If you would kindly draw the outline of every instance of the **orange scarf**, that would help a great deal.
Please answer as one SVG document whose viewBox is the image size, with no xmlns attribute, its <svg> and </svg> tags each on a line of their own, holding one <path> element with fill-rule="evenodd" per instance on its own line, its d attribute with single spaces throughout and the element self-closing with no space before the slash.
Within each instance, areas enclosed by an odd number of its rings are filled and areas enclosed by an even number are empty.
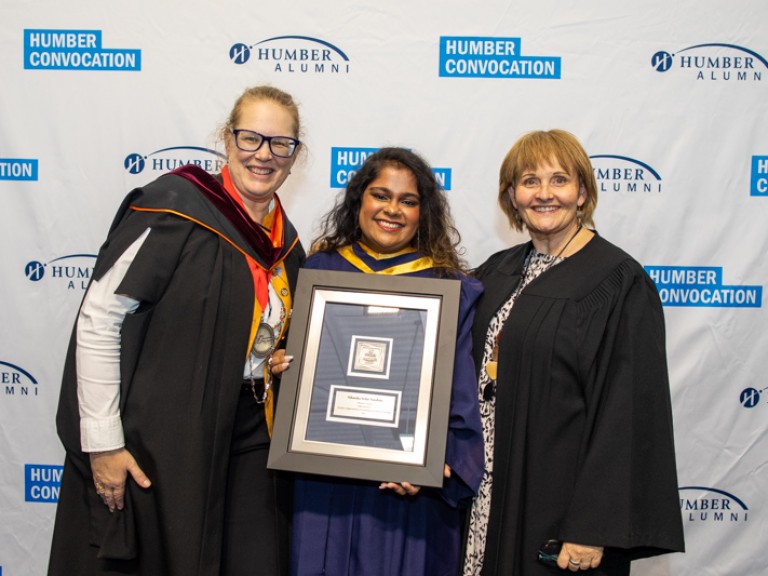
<svg viewBox="0 0 768 576">
<path fill-rule="evenodd" d="M 278 197 L 274 196 L 275 207 L 266 216 L 262 223 L 258 223 L 269 237 L 272 246 L 276 249 L 282 248 L 283 242 L 283 212 Z M 247 262 L 253 277 L 256 297 L 262 311 L 267 306 L 269 285 L 271 278 L 271 272 L 265 269 L 251 257 L 246 255 Z M 243 201 L 240 195 L 235 189 L 229 173 L 228 167 L 224 166 L 221 173 L 224 190 L 247 212 Z"/>
</svg>

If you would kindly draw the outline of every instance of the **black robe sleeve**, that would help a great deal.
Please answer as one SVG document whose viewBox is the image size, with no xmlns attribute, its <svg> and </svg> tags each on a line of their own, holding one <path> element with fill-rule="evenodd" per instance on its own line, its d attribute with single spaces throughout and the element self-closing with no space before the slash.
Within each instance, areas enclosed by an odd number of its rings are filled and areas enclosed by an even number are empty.
<svg viewBox="0 0 768 576">
<path fill-rule="evenodd" d="M 565 541 L 622 548 L 631 556 L 642 556 L 684 549 L 676 489 L 677 485 L 673 438 L 672 417 L 666 359 L 664 322 L 661 304 L 654 286 L 639 265 L 629 259 L 615 270 L 602 287 L 578 304 L 581 329 L 579 367 L 586 406 L 585 430 L 579 449 L 578 470 L 568 512 L 561 523 L 559 537 Z"/>
</svg>

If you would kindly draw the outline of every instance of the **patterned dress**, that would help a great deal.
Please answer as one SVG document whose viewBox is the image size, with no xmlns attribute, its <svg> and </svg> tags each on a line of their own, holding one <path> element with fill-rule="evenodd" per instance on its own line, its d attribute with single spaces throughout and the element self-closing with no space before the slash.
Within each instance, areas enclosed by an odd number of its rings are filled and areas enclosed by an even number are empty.
<svg viewBox="0 0 768 576">
<path fill-rule="evenodd" d="M 482 570 L 490 511 L 493 479 L 493 461 L 495 430 L 495 393 L 496 381 L 491 379 L 486 370 L 482 369 L 479 375 L 478 388 L 480 409 L 484 441 L 485 471 L 477 494 L 473 501 L 470 514 L 463 576 L 479 576 Z M 505 303 L 500 308 L 489 324 L 485 340 L 483 367 L 491 360 L 500 333 L 519 295 L 527 285 L 545 271 L 564 260 L 564 258 L 532 251 L 526 259 L 523 277 L 520 283 Z"/>
</svg>

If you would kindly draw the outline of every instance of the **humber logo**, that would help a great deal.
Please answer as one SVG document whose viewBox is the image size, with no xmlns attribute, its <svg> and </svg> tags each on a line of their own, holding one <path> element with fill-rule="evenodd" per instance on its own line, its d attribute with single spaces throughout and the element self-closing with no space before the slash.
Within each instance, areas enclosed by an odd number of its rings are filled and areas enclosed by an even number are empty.
<svg viewBox="0 0 768 576">
<path fill-rule="evenodd" d="M 0 180 L 29 181 L 38 181 L 38 159 L 16 159 L 0 158 Z"/>
<path fill-rule="evenodd" d="M 751 163 L 750 196 L 768 197 L 768 156 L 752 156 Z"/>
<path fill-rule="evenodd" d="M 645 270 L 656 284 L 663 306 L 699 307 L 758 308 L 762 307 L 762 286 L 745 286 L 723 285 L 723 267 L 706 266 L 644 266 Z"/>
<path fill-rule="evenodd" d="M 639 160 L 624 156 L 604 154 L 590 156 L 599 192 L 653 193 L 661 193 L 662 187 L 662 179 L 658 172 L 649 165 Z"/>
<path fill-rule="evenodd" d="M 229 49 L 229 57 L 234 64 L 241 65 L 245 64 L 251 60 L 268 65 L 275 72 L 295 73 L 330 74 L 350 73 L 350 59 L 340 48 L 324 40 L 307 36 L 289 35 L 274 37 L 259 41 L 249 45 L 244 43 L 236 43 Z"/>
<path fill-rule="evenodd" d="M 115 49 L 102 47 L 102 32 L 98 30 L 24 29 L 24 68 L 40 70 L 122 71 L 141 71 L 141 49 Z"/>
<path fill-rule="evenodd" d="M 55 465 L 25 464 L 25 502 L 58 503 L 63 466 Z"/>
<path fill-rule="evenodd" d="M 740 394 L 739 401 L 743 408 L 751 409 L 756 407 L 760 403 L 762 395 L 768 388 L 757 389 L 752 387 L 747 387 Z"/>
<path fill-rule="evenodd" d="M 746 81 L 751 82 L 762 81 L 762 74 L 768 70 L 768 61 L 755 51 L 737 45 L 722 43 L 709 43 L 691 46 L 672 53 L 665 51 L 656 52 L 651 59 L 651 65 L 657 72 L 664 73 L 675 69 L 694 75 L 697 80 L 708 81 Z"/>
<path fill-rule="evenodd" d="M 161 149 L 148 154 L 132 153 L 126 156 L 123 164 L 125 169 L 131 174 L 141 174 L 147 167 L 154 172 L 165 173 L 189 164 L 194 164 L 211 173 L 219 173 L 226 162 L 226 155 L 212 149 L 194 146 L 179 146 Z"/>
<path fill-rule="evenodd" d="M 477 37 L 443 36 L 440 40 L 439 76 L 444 77 L 542 79 L 561 79 L 561 58 L 554 56 L 525 56 L 521 54 L 521 39 L 516 37 Z"/>
<path fill-rule="evenodd" d="M 38 282 L 43 280 L 48 274 L 53 281 L 65 283 L 67 290 L 85 290 L 92 275 L 96 254 L 73 254 L 56 258 L 46 263 L 31 260 L 25 267 L 25 276 L 32 282 Z"/>
<path fill-rule="evenodd" d="M 38 382 L 30 373 L 19 366 L 6 362 L 0 360 L 0 382 L 2 383 L 3 391 L 6 396 L 38 396 Z"/>
<path fill-rule="evenodd" d="M 693 486 L 679 487 L 681 513 L 684 521 L 693 522 L 728 523 L 747 522 L 749 509 L 741 499 L 721 489 L 711 487 Z"/>
<path fill-rule="evenodd" d="M 342 147 L 332 147 L 331 152 L 331 171 L 330 188 L 345 188 L 349 182 L 363 164 L 368 157 L 378 150 L 378 148 Z M 451 190 L 452 170 L 449 168 L 440 168 L 432 167 L 432 170 L 439 185 L 446 191 Z"/>
</svg>

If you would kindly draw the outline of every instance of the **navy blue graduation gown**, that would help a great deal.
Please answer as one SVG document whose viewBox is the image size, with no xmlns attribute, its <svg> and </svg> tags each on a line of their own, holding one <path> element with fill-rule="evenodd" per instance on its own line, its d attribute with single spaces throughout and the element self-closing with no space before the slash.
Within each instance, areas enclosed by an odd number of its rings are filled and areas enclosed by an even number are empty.
<svg viewBox="0 0 768 576">
<path fill-rule="evenodd" d="M 471 354 L 471 329 L 474 313 L 474 304 L 482 292 L 478 282 L 469 278 L 461 278 L 462 284 L 450 419 L 447 441 L 446 463 L 452 468 L 452 477 L 446 480 L 442 489 L 422 488 L 416 496 L 400 496 L 389 490 L 378 490 L 379 482 L 360 481 L 306 475 L 298 478 L 295 485 L 292 555 L 292 574 L 299 576 L 324 574 L 338 576 L 424 576 L 455 575 L 459 570 L 463 506 L 476 490 L 482 477 L 483 463 L 482 433 L 477 401 L 475 370 Z M 308 268 L 361 272 L 339 254 L 334 252 L 311 255 L 304 264 Z M 403 263 L 421 255 L 409 254 L 376 261 L 354 245 L 355 252 L 374 270 Z M 434 277 L 434 270 L 424 270 L 407 275 Z"/>
</svg>

